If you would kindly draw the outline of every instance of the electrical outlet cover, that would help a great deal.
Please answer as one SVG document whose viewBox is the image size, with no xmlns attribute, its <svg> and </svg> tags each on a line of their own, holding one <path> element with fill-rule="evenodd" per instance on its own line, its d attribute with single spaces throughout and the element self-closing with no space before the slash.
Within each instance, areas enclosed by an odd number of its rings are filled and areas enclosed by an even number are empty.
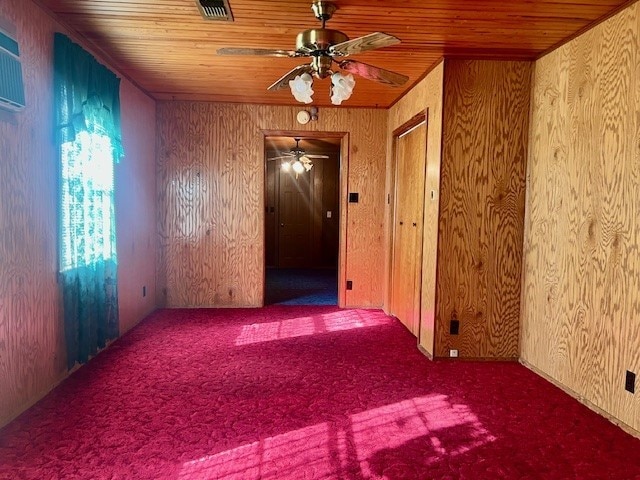
<svg viewBox="0 0 640 480">
<path fill-rule="evenodd" d="M 456 349 L 450 349 L 450 357 L 458 357 L 458 350 Z"/>
</svg>

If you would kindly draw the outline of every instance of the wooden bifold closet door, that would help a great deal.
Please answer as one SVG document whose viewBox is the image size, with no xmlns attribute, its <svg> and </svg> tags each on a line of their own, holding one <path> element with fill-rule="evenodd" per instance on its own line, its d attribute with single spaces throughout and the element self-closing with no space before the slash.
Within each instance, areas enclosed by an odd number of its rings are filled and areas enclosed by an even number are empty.
<svg viewBox="0 0 640 480">
<path fill-rule="evenodd" d="M 393 232 L 393 246 L 391 280 L 390 312 L 400 320 L 414 335 L 418 336 L 420 317 L 420 296 L 422 253 L 425 172 L 426 162 L 426 137 L 427 127 L 426 122 L 395 138 L 396 179 L 395 186 L 395 208 Z"/>
</svg>

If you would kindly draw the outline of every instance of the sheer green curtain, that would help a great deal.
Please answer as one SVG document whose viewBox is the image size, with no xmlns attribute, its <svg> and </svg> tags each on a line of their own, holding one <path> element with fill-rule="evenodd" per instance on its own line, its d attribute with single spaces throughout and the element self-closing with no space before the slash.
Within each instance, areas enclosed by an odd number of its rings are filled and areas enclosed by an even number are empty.
<svg viewBox="0 0 640 480">
<path fill-rule="evenodd" d="M 114 198 L 114 165 L 123 155 L 121 142 L 120 119 L 119 80 L 111 71 L 97 62 L 93 56 L 61 34 L 56 33 L 54 40 L 54 77 L 56 120 L 56 135 L 60 156 L 60 281 L 63 295 L 65 332 L 69 369 L 77 362 L 84 363 L 110 340 L 118 335 L 117 265 Z"/>
</svg>

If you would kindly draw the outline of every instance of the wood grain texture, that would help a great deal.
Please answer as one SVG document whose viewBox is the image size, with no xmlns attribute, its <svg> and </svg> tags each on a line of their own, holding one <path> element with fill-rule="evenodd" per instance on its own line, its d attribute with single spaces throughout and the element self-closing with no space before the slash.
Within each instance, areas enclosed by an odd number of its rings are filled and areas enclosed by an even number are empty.
<svg viewBox="0 0 640 480">
<path fill-rule="evenodd" d="M 158 247 L 156 228 L 156 156 L 155 152 L 156 140 L 156 102 L 124 81 L 121 91 L 123 143 L 126 157 L 115 167 L 116 197 L 116 224 L 119 270 L 118 282 L 120 334 L 127 331 L 155 309 L 157 302 L 156 279 L 156 258 Z"/>
<path fill-rule="evenodd" d="M 529 364 L 635 430 L 640 432 L 640 396 L 624 392 L 624 376 L 626 369 L 640 374 L 640 301 L 640 225 L 638 219 L 640 196 L 640 6 L 636 3 L 597 27 L 536 62 L 533 82 L 531 140 L 528 163 L 528 185 L 522 305 L 521 357 Z"/>
<path fill-rule="evenodd" d="M 437 260 L 440 172 L 442 140 L 443 88 L 444 63 L 442 61 L 412 90 L 389 110 L 389 138 L 392 138 L 392 132 L 403 125 L 420 112 L 427 111 L 427 148 L 426 159 L 427 163 L 425 184 L 423 238 L 422 277 L 419 346 L 431 357 L 434 352 L 436 285 L 436 266 Z M 394 213 L 391 202 L 387 207 L 385 218 L 385 253 L 385 272 L 390 270 L 390 253 L 391 221 Z M 387 191 L 391 196 L 394 183 L 393 173 L 393 163 L 389 161 L 387 171 Z M 390 300 L 389 295 L 389 276 L 385 274 L 385 309 L 389 311 Z M 388 158 L 392 159 L 392 153 L 389 149 Z M 435 199 L 430 198 L 433 190 Z"/>
<path fill-rule="evenodd" d="M 0 121 L 0 383 L 0 424 L 4 424 L 64 375 L 66 357 L 64 353 L 62 320 L 58 307 L 59 298 L 56 280 L 57 247 L 56 238 L 57 227 L 56 166 L 54 161 L 56 150 L 51 140 L 51 121 L 53 114 L 52 74 L 48 61 L 52 56 L 52 26 L 49 18 L 35 11 L 29 2 L 11 0 L 0 3 L 0 15 L 15 25 L 21 50 L 27 107 L 19 114 L 4 115 Z"/>
<path fill-rule="evenodd" d="M 34 403 L 66 375 L 66 356 L 57 277 L 57 150 L 52 141 L 53 97 L 52 86 L 53 31 L 65 31 L 31 1 L 17 0 L 3 0 L 0 4 L 0 15 L 15 25 L 20 46 L 25 85 L 26 107 L 20 114 L 0 114 L 0 426 Z M 127 105 L 123 103 L 123 141 L 134 157 L 128 156 L 118 168 L 116 182 L 137 173 L 138 152 L 144 159 L 146 176 L 126 183 L 136 186 L 147 203 L 140 208 L 153 208 L 153 190 L 153 143 L 141 147 L 138 142 L 153 141 L 153 100 L 141 97 L 129 83 L 122 82 L 123 98 L 134 102 L 136 113 L 130 112 Z M 133 270 L 139 262 L 148 265 L 148 289 L 154 289 L 153 265 L 156 247 L 152 243 L 151 248 L 136 252 L 136 264 L 120 263 L 120 279 L 139 274 Z M 126 284 L 119 292 L 124 299 L 121 329 L 126 330 L 136 320 L 133 315 L 142 314 L 135 300 L 130 299 Z M 138 219 L 130 217 L 119 221 L 118 228 L 130 231 L 130 238 L 139 238 Z M 125 209 L 117 203 L 116 207 L 120 213 Z M 125 253 L 124 260 L 132 258 Z M 143 225 L 144 234 L 149 233 Z M 140 124 L 131 129 L 133 123 Z"/>
<path fill-rule="evenodd" d="M 518 356 L 518 346 L 525 182 L 531 62 L 470 61 L 448 60 L 445 65 L 443 155 L 442 159 L 437 279 L 436 340 L 435 357 L 448 356 L 450 348 L 458 349 L 461 357 L 484 358 L 514 358 Z M 460 335 L 449 335 L 449 323 L 452 318 L 460 320 Z"/>
<path fill-rule="evenodd" d="M 613 416 L 608 412 L 599 407 L 586 398 L 574 391 L 539 369 L 522 359 L 520 359 L 520 363 L 535 373 L 562 390 L 567 394 L 573 397 L 578 401 L 616 425 L 627 433 L 640 439 L 640 431 L 633 428 L 619 419 Z"/>
<path fill-rule="evenodd" d="M 235 20 L 231 23 L 202 20 L 194 0 L 105 0 L 89 2 L 85 0 L 39 0 L 72 25 L 96 45 L 108 51 L 123 71 L 159 99 L 169 99 L 249 103 L 296 104 L 289 91 L 267 92 L 267 87 L 295 66 L 303 64 L 308 59 L 216 56 L 217 48 L 232 46 L 285 49 L 294 49 L 295 35 L 302 30 L 319 26 L 310 9 L 311 0 L 286 1 L 232 0 L 231 7 Z M 400 2 L 373 2 L 362 0 L 339 0 L 337 12 L 328 25 L 353 38 L 376 31 L 386 32 L 401 39 L 401 44 L 352 57 L 358 60 L 407 75 L 411 79 L 403 88 L 391 88 L 366 80 L 358 80 L 353 97 L 346 102 L 347 106 L 387 107 L 409 90 L 427 69 L 444 56 L 502 59 L 531 59 L 622 4 L 625 0 L 540 1 L 522 0 L 497 0 L 430 2 L 411 0 Z M 321 106 L 329 106 L 329 80 L 316 80 L 316 103 Z"/>
<path fill-rule="evenodd" d="M 263 301 L 264 261 L 264 134 L 275 131 L 306 132 L 347 132 L 342 147 L 348 153 L 340 158 L 347 176 L 341 180 L 344 189 L 361 194 L 359 204 L 346 204 L 346 191 L 341 192 L 341 217 L 346 233 L 341 239 L 345 274 L 353 283 L 353 290 L 341 292 L 347 306 L 378 307 L 382 304 L 382 277 L 383 219 L 380 213 L 384 207 L 384 179 L 387 111 L 367 109 L 321 109 L 318 121 L 301 126 L 294 120 L 299 108 L 256 105 L 221 104 L 193 102 L 160 102 L 158 108 L 158 189 L 160 253 L 158 271 L 168 306 L 261 306 Z"/>
<path fill-rule="evenodd" d="M 424 219 L 424 193 L 426 162 L 426 145 L 427 129 L 426 120 L 423 115 L 422 125 L 410 127 L 394 137 L 395 150 L 396 177 L 395 188 L 395 204 L 391 285 L 392 290 L 390 310 L 417 338 L 419 333 L 420 321 L 422 254 L 422 235 Z"/>
</svg>

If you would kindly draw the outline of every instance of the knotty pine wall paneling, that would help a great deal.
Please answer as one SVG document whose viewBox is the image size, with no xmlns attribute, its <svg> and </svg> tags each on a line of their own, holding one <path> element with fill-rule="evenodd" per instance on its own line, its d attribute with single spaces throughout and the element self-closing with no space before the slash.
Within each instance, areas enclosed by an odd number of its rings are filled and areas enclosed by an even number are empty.
<svg viewBox="0 0 640 480">
<path fill-rule="evenodd" d="M 443 88 L 444 62 L 441 62 L 419 83 L 414 88 L 389 110 L 388 139 L 388 157 L 386 191 L 390 199 L 393 199 L 394 180 L 393 175 L 394 167 L 392 147 L 393 131 L 405 124 L 418 114 L 427 111 L 427 142 L 423 237 L 422 275 L 420 321 L 418 344 L 427 355 L 432 356 L 434 352 L 436 289 L 436 266 L 437 260 L 440 172 L 442 140 Z M 393 201 L 387 205 L 385 219 L 385 272 L 390 272 L 391 233 L 393 213 Z M 388 313 L 390 302 L 389 275 L 385 274 L 385 309 Z M 433 200 L 430 192 L 434 192 Z"/>
<path fill-rule="evenodd" d="M 68 32 L 31 0 L 1 0 L 0 16 L 15 25 L 20 47 L 27 107 L 16 114 L 0 113 L 0 427 L 38 400 L 67 374 L 62 315 L 57 277 L 57 151 L 52 138 L 53 110 L 53 31 Z M 118 219 L 120 263 L 121 332 L 125 330 L 155 307 L 155 303 L 130 295 L 128 279 L 135 278 L 134 283 L 145 282 L 152 296 L 155 282 L 154 267 L 156 244 L 152 234 L 156 226 L 139 216 L 144 212 L 153 217 L 154 189 L 153 167 L 154 103 L 124 79 L 121 88 L 122 95 L 123 137 L 128 156 L 116 168 L 116 181 L 128 188 L 137 188 L 138 194 L 130 195 L 120 191 L 116 199 L 116 211 L 121 217 L 125 210 L 134 208 L 135 214 Z M 144 243 L 132 253 L 126 251 L 129 240 Z M 122 205 L 135 197 L 138 206 Z"/>
<path fill-rule="evenodd" d="M 372 109 L 326 108 L 320 110 L 318 121 L 302 126 L 294 118 L 303 107 L 290 107 L 192 102 L 159 102 L 158 107 L 158 155 L 157 166 L 158 230 L 160 245 L 158 272 L 160 301 L 170 307 L 223 306 L 261 306 L 263 301 L 264 263 L 264 134 L 269 131 L 306 132 L 343 132 L 348 154 L 340 159 L 348 163 L 346 183 L 350 192 L 359 192 L 360 203 L 348 204 L 344 195 L 341 201 L 342 217 L 346 218 L 346 232 L 341 241 L 346 243 L 345 276 L 353 282 L 353 290 L 344 292 L 345 306 L 378 307 L 382 305 L 383 267 L 379 261 L 383 254 L 383 215 L 385 200 L 385 178 L 387 111 Z"/>
<path fill-rule="evenodd" d="M 528 184 L 521 327 L 521 356 L 523 361 L 567 388 L 577 396 L 640 433 L 640 395 L 627 393 L 623 388 L 626 369 L 640 374 L 640 84 L 640 3 L 635 3 L 623 11 L 536 62 L 533 79 L 531 138 L 528 162 Z"/>
<path fill-rule="evenodd" d="M 445 65 L 444 86 L 443 154 L 441 176 L 440 213 L 437 272 L 436 343 L 435 355 L 439 357 L 449 356 L 449 348 L 458 349 L 460 357 L 477 358 L 518 358 L 519 317 L 525 189 L 525 170 L 527 150 L 531 62 L 520 62 L 447 60 Z M 449 335 L 449 322 L 454 317 L 460 321 L 460 335 Z"/>
</svg>

